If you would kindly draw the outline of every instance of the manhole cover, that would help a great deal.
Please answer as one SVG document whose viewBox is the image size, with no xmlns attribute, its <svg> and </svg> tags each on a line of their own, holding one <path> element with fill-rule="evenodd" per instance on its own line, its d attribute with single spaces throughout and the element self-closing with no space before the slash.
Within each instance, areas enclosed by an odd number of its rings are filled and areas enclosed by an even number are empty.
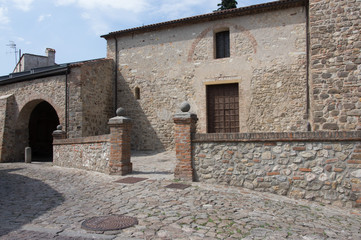
<svg viewBox="0 0 361 240">
<path fill-rule="evenodd" d="M 187 188 L 191 186 L 189 185 L 177 183 L 173 183 L 171 184 L 166 186 L 166 188 L 183 189 L 182 190 Z"/>
<path fill-rule="evenodd" d="M 135 225 L 138 224 L 138 220 L 136 218 L 122 215 L 113 215 L 109 216 L 105 216 L 95 217 L 85 220 L 82 224 L 81 227 L 86 230 L 95 231 L 113 231 L 122 229 L 130 227 Z"/>
<path fill-rule="evenodd" d="M 114 182 L 121 183 L 132 184 L 142 181 L 146 180 L 147 178 L 130 177 L 129 177 L 122 179 L 116 181 Z"/>
</svg>

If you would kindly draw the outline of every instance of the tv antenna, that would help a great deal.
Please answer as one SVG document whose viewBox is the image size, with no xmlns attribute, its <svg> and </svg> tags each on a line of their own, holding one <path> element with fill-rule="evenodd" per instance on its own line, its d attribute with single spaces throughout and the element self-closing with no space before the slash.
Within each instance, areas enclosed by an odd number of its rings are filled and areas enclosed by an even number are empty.
<svg viewBox="0 0 361 240">
<path fill-rule="evenodd" d="M 5 45 L 8 46 L 12 49 L 13 49 L 13 51 L 9 53 L 14 53 L 15 57 L 15 64 L 17 64 L 17 54 L 18 52 L 17 47 L 14 41 L 9 41 L 9 44 Z"/>
</svg>

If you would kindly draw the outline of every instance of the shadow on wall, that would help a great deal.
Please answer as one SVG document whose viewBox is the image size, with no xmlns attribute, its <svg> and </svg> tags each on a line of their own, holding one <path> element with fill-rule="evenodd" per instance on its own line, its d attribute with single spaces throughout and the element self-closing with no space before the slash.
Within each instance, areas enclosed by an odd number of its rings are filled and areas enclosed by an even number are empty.
<svg viewBox="0 0 361 240">
<path fill-rule="evenodd" d="M 5 118 L 5 127 L 4 132 L 2 137 L 3 143 L 1 157 L 0 162 L 13 162 L 17 160 L 16 156 L 17 152 L 15 147 L 17 143 L 15 138 L 16 136 L 15 129 L 15 125 L 16 119 L 19 113 L 18 110 L 18 105 L 15 99 L 14 95 L 12 95 L 8 100 Z"/>
<path fill-rule="evenodd" d="M 117 73 L 119 74 L 118 84 L 119 82 L 118 95 L 118 107 L 123 107 L 126 111 L 126 115 L 133 119 L 133 123 L 131 141 L 131 147 L 133 150 L 154 151 L 164 151 L 165 148 L 148 118 L 137 99 L 134 98 L 133 92 L 129 87 L 121 73 Z"/>
<path fill-rule="evenodd" d="M 29 223 L 46 212 L 60 205 L 65 200 L 63 196 L 48 185 L 38 180 L 26 177 L 16 173 L 16 171 L 23 170 L 20 168 L 18 169 L 12 169 L 0 170 L 0 218 L 1 222 L 0 227 L 0 237 L 7 234 L 12 231 L 19 229 L 24 225 Z"/>
</svg>

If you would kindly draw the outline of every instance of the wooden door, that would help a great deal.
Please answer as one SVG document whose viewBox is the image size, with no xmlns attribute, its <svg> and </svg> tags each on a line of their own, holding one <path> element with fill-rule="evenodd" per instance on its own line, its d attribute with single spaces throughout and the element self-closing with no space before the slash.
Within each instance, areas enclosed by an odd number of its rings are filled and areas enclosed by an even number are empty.
<svg viewBox="0 0 361 240">
<path fill-rule="evenodd" d="M 206 90 L 207 92 L 207 113 L 208 133 L 220 133 L 235 132 L 239 132 L 239 98 L 238 83 L 234 84 L 208 85 Z"/>
</svg>

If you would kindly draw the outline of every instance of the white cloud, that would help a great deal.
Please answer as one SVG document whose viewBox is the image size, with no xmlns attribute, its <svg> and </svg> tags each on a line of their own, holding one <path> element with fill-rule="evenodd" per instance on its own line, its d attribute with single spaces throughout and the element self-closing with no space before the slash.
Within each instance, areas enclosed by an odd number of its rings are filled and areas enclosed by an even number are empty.
<svg viewBox="0 0 361 240">
<path fill-rule="evenodd" d="M 101 35 L 107 33 L 111 30 L 110 23 L 116 21 L 116 22 L 139 23 L 143 13 L 148 9 L 150 0 L 56 0 L 55 3 L 56 6 L 63 6 L 70 7 L 75 6 L 83 11 L 82 12 L 81 17 L 87 21 L 90 25 L 92 29 L 97 35 Z"/>
<path fill-rule="evenodd" d="M 216 9 L 217 9 L 217 4 L 220 0 L 200 0 L 196 1 L 192 0 L 174 1 L 165 0 L 161 0 L 159 4 L 160 5 L 154 5 L 153 7 L 153 11 L 155 11 L 155 14 L 160 14 L 170 19 L 174 19 L 193 16 L 197 10 L 201 9 L 205 12 L 201 13 L 202 14 L 209 13 Z"/>
<path fill-rule="evenodd" d="M 101 35 L 110 31 L 109 26 L 101 17 L 99 17 L 96 15 L 95 14 L 83 13 L 81 17 L 90 22 L 92 28 L 96 35 Z"/>
<path fill-rule="evenodd" d="M 75 4 L 79 7 L 88 10 L 95 10 L 95 9 L 103 11 L 124 10 L 135 12 L 137 13 L 143 11 L 147 8 L 148 4 L 147 0 L 56 0 L 56 4 L 57 6 L 61 6 Z"/>
<path fill-rule="evenodd" d="M 0 25 L 5 25 L 9 23 L 10 21 L 10 20 L 7 15 L 8 11 L 9 10 L 5 7 L 0 7 Z"/>
<path fill-rule="evenodd" d="M 68 5 L 76 2 L 76 0 L 56 0 L 55 5 L 58 6 Z"/>
<path fill-rule="evenodd" d="M 42 22 L 43 21 L 47 18 L 49 18 L 53 15 L 49 14 L 45 14 L 47 15 L 40 15 L 38 18 L 38 22 Z"/>
<path fill-rule="evenodd" d="M 14 3 L 16 8 L 17 8 L 23 11 L 29 11 L 31 9 L 31 5 L 34 0 L 13 0 Z"/>
<path fill-rule="evenodd" d="M 65 7 L 76 7 L 81 10 L 81 17 L 86 20 L 97 35 L 105 34 L 110 31 L 120 30 L 118 29 L 112 29 L 117 21 L 120 23 L 122 27 L 132 27 L 144 24 L 150 24 L 162 21 L 172 20 L 202 14 L 211 13 L 219 7 L 216 5 L 222 1 L 219 0 L 138 0 L 55 0 L 55 5 Z M 238 6 L 240 7 L 246 4 L 264 2 L 268 0 L 238 0 Z M 43 17 L 38 19 L 39 21 L 43 20 Z"/>
</svg>

